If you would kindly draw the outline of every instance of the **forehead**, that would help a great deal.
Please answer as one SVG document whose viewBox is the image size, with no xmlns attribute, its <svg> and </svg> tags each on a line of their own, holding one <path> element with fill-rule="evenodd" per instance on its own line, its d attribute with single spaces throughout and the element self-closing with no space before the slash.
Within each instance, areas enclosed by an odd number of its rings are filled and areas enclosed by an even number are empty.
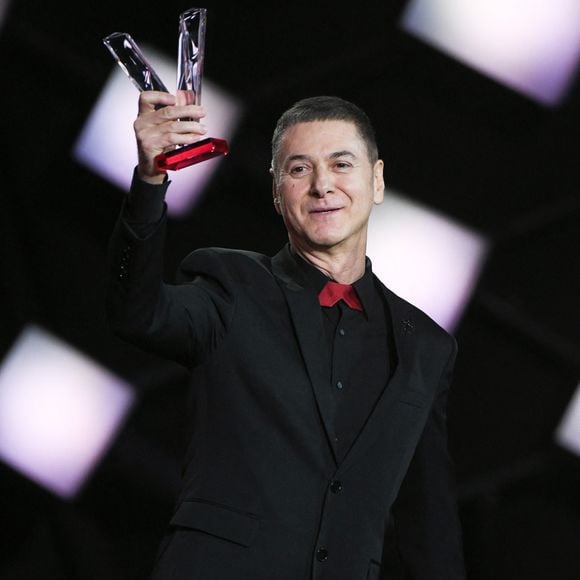
<svg viewBox="0 0 580 580">
<path fill-rule="evenodd" d="M 295 155 L 315 156 L 330 155 L 338 151 L 349 151 L 355 155 L 364 155 L 366 150 L 365 145 L 354 123 L 349 121 L 333 120 L 317 121 L 297 123 L 286 130 L 281 141 L 280 153 L 282 159 Z"/>
</svg>

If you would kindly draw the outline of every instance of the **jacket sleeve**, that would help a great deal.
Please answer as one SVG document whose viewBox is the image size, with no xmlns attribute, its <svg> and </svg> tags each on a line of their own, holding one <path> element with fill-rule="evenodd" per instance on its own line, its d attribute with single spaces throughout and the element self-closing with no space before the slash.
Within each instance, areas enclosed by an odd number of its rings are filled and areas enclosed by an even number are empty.
<svg viewBox="0 0 580 580">
<path fill-rule="evenodd" d="M 220 268 L 219 261 L 206 256 L 198 272 L 194 271 L 196 260 L 191 260 L 191 278 L 179 284 L 168 284 L 163 280 L 165 231 L 167 219 L 165 215 L 156 223 L 147 228 L 147 234 L 141 238 L 126 220 L 126 214 L 123 208 L 110 239 L 108 254 L 108 278 L 106 288 L 106 312 L 109 323 L 115 334 L 143 349 L 190 367 L 197 364 L 214 349 L 224 335 L 233 309 L 233 295 L 227 290 L 228 282 L 221 280 L 224 268 Z"/>
<path fill-rule="evenodd" d="M 465 576 L 461 528 L 456 501 L 453 465 L 448 451 L 447 428 L 447 403 L 450 383 L 457 351 L 456 340 L 452 338 L 452 347 L 440 379 L 435 399 L 424 429 L 392 510 L 392 520 L 385 544 L 385 552 L 383 578 L 397 577 L 409 580 L 464 580 Z M 391 575 L 391 568 L 396 568 L 398 573 Z"/>
</svg>

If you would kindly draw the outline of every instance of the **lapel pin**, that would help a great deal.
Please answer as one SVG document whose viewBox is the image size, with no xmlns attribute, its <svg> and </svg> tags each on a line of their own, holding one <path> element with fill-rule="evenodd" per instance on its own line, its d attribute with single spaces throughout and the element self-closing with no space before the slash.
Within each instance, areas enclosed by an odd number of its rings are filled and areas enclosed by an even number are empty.
<svg viewBox="0 0 580 580">
<path fill-rule="evenodd" d="M 403 333 L 406 334 L 412 334 L 414 331 L 414 325 L 413 321 L 409 319 L 406 319 L 402 321 Z"/>
</svg>

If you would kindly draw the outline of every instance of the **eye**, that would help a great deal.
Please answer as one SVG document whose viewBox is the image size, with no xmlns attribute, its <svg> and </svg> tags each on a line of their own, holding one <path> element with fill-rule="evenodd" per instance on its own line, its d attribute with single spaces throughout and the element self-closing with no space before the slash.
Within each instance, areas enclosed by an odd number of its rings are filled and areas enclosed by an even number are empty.
<svg viewBox="0 0 580 580">
<path fill-rule="evenodd" d="M 295 165 L 289 168 L 289 174 L 293 176 L 300 176 L 308 174 L 311 171 L 309 166 L 304 164 L 299 164 L 301 165 Z"/>
<path fill-rule="evenodd" d="M 337 160 L 334 165 L 335 169 L 342 172 L 347 171 L 352 168 L 352 164 L 346 161 L 341 160 Z"/>
</svg>

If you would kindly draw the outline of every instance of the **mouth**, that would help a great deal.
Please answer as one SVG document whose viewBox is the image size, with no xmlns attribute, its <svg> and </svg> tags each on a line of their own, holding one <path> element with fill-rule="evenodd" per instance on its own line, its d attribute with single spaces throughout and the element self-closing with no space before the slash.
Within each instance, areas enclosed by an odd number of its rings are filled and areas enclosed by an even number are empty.
<svg viewBox="0 0 580 580">
<path fill-rule="evenodd" d="M 320 215 L 329 215 L 337 212 L 341 210 L 343 208 L 337 207 L 335 208 L 318 208 L 311 210 L 310 211 L 311 214 Z"/>
</svg>

